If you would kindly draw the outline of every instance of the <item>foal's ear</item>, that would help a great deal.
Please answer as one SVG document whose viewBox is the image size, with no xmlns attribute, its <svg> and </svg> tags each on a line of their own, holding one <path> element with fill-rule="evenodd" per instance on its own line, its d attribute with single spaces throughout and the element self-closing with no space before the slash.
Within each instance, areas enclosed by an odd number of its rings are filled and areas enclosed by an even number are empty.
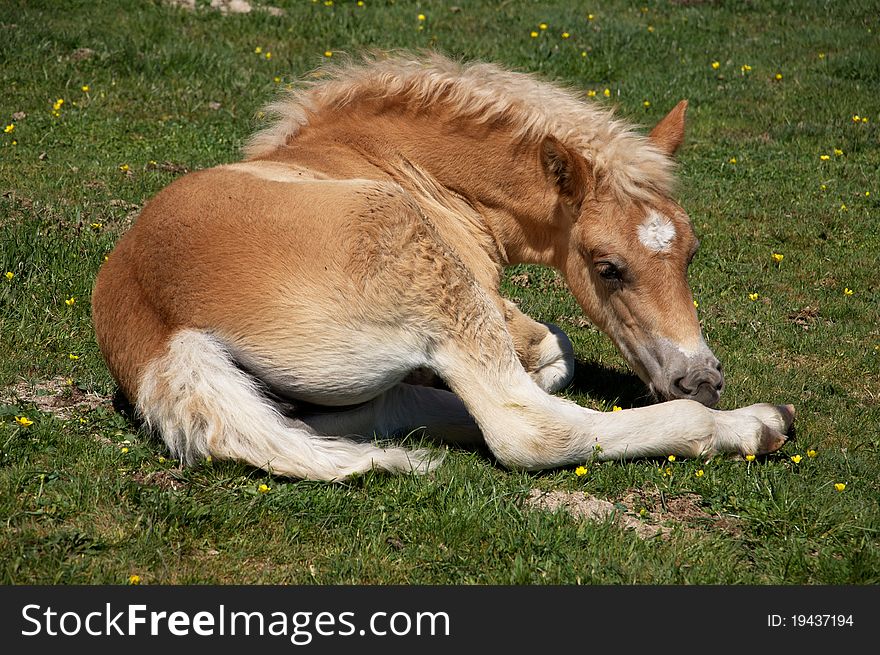
<svg viewBox="0 0 880 655">
<path fill-rule="evenodd" d="M 665 153 L 670 156 L 673 156 L 682 144 L 684 140 L 685 130 L 685 115 L 688 104 L 687 100 L 681 100 L 653 129 L 649 135 L 650 139 Z"/>
<path fill-rule="evenodd" d="M 580 205 L 586 194 L 592 178 L 589 165 L 584 157 L 568 148 L 554 136 L 550 135 L 544 139 L 541 150 L 542 162 L 545 170 L 550 178 L 555 181 L 561 195 L 575 205 Z"/>
</svg>

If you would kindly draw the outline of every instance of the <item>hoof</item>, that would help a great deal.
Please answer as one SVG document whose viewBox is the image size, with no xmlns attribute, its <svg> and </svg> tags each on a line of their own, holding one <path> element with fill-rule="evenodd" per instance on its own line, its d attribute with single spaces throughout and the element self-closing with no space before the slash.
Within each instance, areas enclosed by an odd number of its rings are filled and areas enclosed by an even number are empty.
<svg viewBox="0 0 880 655">
<path fill-rule="evenodd" d="M 769 426 L 764 425 L 762 432 L 759 439 L 759 450 L 758 454 L 762 455 L 774 452 L 778 450 L 788 441 L 788 437 L 784 434 L 776 430 Z"/>
<path fill-rule="evenodd" d="M 784 430 L 787 434 L 793 428 L 796 412 L 795 407 L 791 404 L 789 404 L 776 406 L 784 422 Z"/>
</svg>

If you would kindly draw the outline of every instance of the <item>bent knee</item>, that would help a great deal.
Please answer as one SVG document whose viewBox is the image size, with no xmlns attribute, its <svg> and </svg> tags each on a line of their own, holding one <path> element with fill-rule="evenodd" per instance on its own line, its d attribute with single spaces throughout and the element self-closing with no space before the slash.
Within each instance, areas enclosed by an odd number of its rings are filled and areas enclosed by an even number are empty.
<svg viewBox="0 0 880 655">
<path fill-rule="evenodd" d="M 563 330 L 552 324 L 545 324 L 548 330 L 547 335 L 535 346 L 534 364 L 530 373 L 533 380 L 546 392 L 553 393 L 565 388 L 572 380 L 574 376 L 574 350 L 571 342 Z"/>
</svg>

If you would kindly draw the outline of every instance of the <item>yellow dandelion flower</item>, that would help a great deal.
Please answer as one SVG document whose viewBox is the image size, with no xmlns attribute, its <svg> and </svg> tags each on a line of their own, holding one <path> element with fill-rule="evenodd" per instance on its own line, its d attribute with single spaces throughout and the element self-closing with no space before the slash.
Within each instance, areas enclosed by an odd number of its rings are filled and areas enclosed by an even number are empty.
<svg viewBox="0 0 880 655">
<path fill-rule="evenodd" d="M 676 457 L 673 455 L 669 455 L 667 459 L 668 459 L 669 462 L 674 462 L 676 461 Z"/>
<path fill-rule="evenodd" d="M 865 191 L 865 197 L 869 197 L 870 195 L 870 191 Z"/>
<path fill-rule="evenodd" d="M 799 455 L 795 455 L 791 457 L 791 460 L 796 464 L 800 463 L 800 462 L 802 459 L 803 458 Z"/>
<path fill-rule="evenodd" d="M 324 56 L 328 58 L 332 57 L 333 56 L 333 52 L 331 50 L 327 50 L 324 52 Z"/>
<path fill-rule="evenodd" d="M 7 271 L 5 274 L 6 279 L 8 280 L 12 280 L 14 276 L 14 273 L 10 271 Z"/>
<path fill-rule="evenodd" d="M 162 456 L 159 456 L 158 461 L 161 465 L 162 464 L 166 462 L 166 458 Z"/>
<path fill-rule="evenodd" d="M 842 149 L 835 148 L 834 150 L 834 154 L 837 156 L 841 156 L 844 154 L 842 150 Z"/>
<path fill-rule="evenodd" d="M 646 516 L 647 515 L 647 511 L 646 508 L 641 508 L 639 511 L 639 516 L 642 517 Z"/>
<path fill-rule="evenodd" d="M 869 122 L 869 119 L 866 117 L 862 117 L 861 120 L 862 123 L 865 124 Z"/>
<path fill-rule="evenodd" d="M 653 33 L 654 31 L 654 27 L 650 25 L 647 27 L 647 31 L 650 33 Z"/>
<path fill-rule="evenodd" d="M 541 31 L 548 29 L 548 25 L 546 23 L 542 23 L 538 26 Z"/>
<path fill-rule="evenodd" d="M 830 158 L 830 156 L 826 154 L 822 154 L 824 155 L 820 155 L 820 160 L 825 161 L 829 160 Z"/>
<path fill-rule="evenodd" d="M 79 359 L 79 356 L 72 353 L 69 353 L 68 356 L 69 359 L 74 361 Z"/>
<path fill-rule="evenodd" d="M 755 460 L 755 455 L 753 454 L 746 454 L 745 457 L 746 461 L 750 462 Z"/>
<path fill-rule="evenodd" d="M 127 172 L 131 169 L 130 168 L 128 164 L 123 164 L 119 166 L 119 170 L 122 172 Z"/>
<path fill-rule="evenodd" d="M 17 423 L 23 427 L 30 427 L 34 422 L 25 416 L 16 416 L 15 419 L 16 423 Z"/>
<path fill-rule="evenodd" d="M 271 489 L 272 488 L 263 483 L 259 485 L 258 490 L 261 493 L 268 493 Z"/>
<path fill-rule="evenodd" d="M 818 52 L 818 57 L 820 60 L 825 58 L 825 53 L 820 52 L 819 54 Z"/>
<path fill-rule="evenodd" d="M 593 21 L 595 18 L 594 14 L 588 14 L 587 17 L 588 21 Z"/>
<path fill-rule="evenodd" d="M 423 14 L 419 14 L 416 18 L 420 21 L 424 21 L 426 20 L 426 16 Z"/>
<path fill-rule="evenodd" d="M 752 293 L 748 294 L 748 296 L 751 301 L 755 301 L 759 298 L 759 294 L 755 292 L 756 293 Z"/>
<path fill-rule="evenodd" d="M 129 577 L 128 581 L 130 585 L 139 585 L 141 581 L 141 579 L 139 575 L 134 574 L 130 576 Z"/>
<path fill-rule="evenodd" d="M 672 476 L 672 474 L 673 472 L 671 467 L 667 467 L 664 472 L 664 476 Z"/>
<path fill-rule="evenodd" d="M 254 53 L 257 54 L 262 54 L 262 48 L 258 46 L 256 48 L 255 46 Z"/>
<path fill-rule="evenodd" d="M 366 5 L 365 4 L 363 0 L 358 0 L 356 4 L 357 4 L 358 7 L 362 7 Z"/>
<path fill-rule="evenodd" d="M 783 75 L 780 73 L 776 73 L 775 75 L 775 79 L 778 81 L 780 81 L 783 79 Z"/>
<path fill-rule="evenodd" d="M 736 164 L 737 162 L 737 161 L 736 157 L 732 157 L 729 159 L 729 163 L 732 164 Z"/>
<path fill-rule="evenodd" d="M 9 133 L 13 132 L 15 128 L 15 124 L 13 123 L 9 123 L 11 124 L 6 125 L 4 129 L 4 133 Z"/>
<path fill-rule="evenodd" d="M 847 287 L 845 287 L 843 291 L 843 294 L 846 296 L 852 296 L 854 292 L 852 290 Z"/>
<path fill-rule="evenodd" d="M 612 409 L 612 411 L 616 412 L 618 411 L 622 411 L 622 407 L 614 405 Z"/>
<path fill-rule="evenodd" d="M 333 0 L 325 0 L 324 5 L 328 7 L 333 6 Z"/>
<path fill-rule="evenodd" d="M 538 32 L 533 30 L 533 31 L 530 32 L 530 37 L 532 38 L 536 38 L 540 35 L 539 34 Z"/>
<path fill-rule="evenodd" d="M 270 60 L 272 57 L 272 53 L 270 52 L 266 52 L 264 56 L 266 60 Z"/>
<path fill-rule="evenodd" d="M 578 466 L 575 470 L 575 475 L 579 477 L 583 476 L 587 474 L 587 468 L 584 466 Z"/>
<path fill-rule="evenodd" d="M 775 252 L 771 254 L 771 257 L 775 263 L 780 263 L 784 260 L 784 256 L 783 254 Z"/>
<path fill-rule="evenodd" d="M 581 57 L 585 58 L 586 56 L 587 58 L 587 52 L 585 51 L 581 51 Z"/>
<path fill-rule="evenodd" d="M 840 211 L 847 211 L 848 208 L 847 207 L 845 203 L 842 203 L 840 207 Z"/>
<path fill-rule="evenodd" d="M 861 117 L 858 115 L 853 115 L 852 117 L 852 121 L 855 123 L 859 123 L 861 121 Z"/>
<path fill-rule="evenodd" d="M 695 476 L 698 477 L 703 477 L 704 475 L 704 470 L 702 469 L 700 469 L 695 472 Z"/>
<path fill-rule="evenodd" d="M 713 61 L 711 64 L 712 69 L 715 70 L 719 69 L 720 67 L 720 62 L 716 61 Z"/>
<path fill-rule="evenodd" d="M 818 454 L 818 452 L 814 449 L 808 449 L 806 455 L 810 458 L 815 458 Z"/>
<path fill-rule="evenodd" d="M 273 76 L 273 82 L 277 84 L 281 82 L 281 78 L 279 76 L 275 76 L 274 78 Z"/>
<path fill-rule="evenodd" d="M 91 227 L 96 230 L 100 230 L 102 227 L 102 223 L 98 222 L 94 222 L 90 224 Z"/>
<path fill-rule="evenodd" d="M 82 86 L 81 87 L 81 91 L 87 93 L 91 90 L 90 89 L 89 85 L 84 85 Z"/>
<path fill-rule="evenodd" d="M 595 97 L 596 95 L 596 91 L 591 89 L 587 91 L 587 96 L 590 97 Z"/>
<path fill-rule="evenodd" d="M 751 71 L 752 67 L 747 64 L 745 64 L 741 66 L 741 72 L 744 74 Z"/>
<path fill-rule="evenodd" d="M 645 108 L 649 108 L 651 106 L 651 102 L 647 100 L 646 99 L 643 103 L 643 105 Z"/>
<path fill-rule="evenodd" d="M 73 306 L 75 303 L 76 302 L 75 297 L 71 297 L 65 300 L 65 304 L 68 306 Z"/>
<path fill-rule="evenodd" d="M 570 37 L 570 33 L 568 32 L 562 32 L 561 37 L 563 39 L 567 39 Z"/>
<path fill-rule="evenodd" d="M 698 309 L 699 305 L 698 301 L 694 300 L 693 302 L 693 306 Z"/>
<path fill-rule="evenodd" d="M 844 491 L 846 487 L 846 483 L 836 483 L 835 482 L 834 487 L 838 492 L 840 492 Z"/>
<path fill-rule="evenodd" d="M 821 184 L 820 187 L 820 189 L 824 191 L 825 189 L 826 191 L 827 187 L 825 184 Z"/>
<path fill-rule="evenodd" d="M 604 89 L 603 94 L 606 98 L 611 96 L 611 92 L 609 88 L 605 88 L 607 89 Z"/>
</svg>

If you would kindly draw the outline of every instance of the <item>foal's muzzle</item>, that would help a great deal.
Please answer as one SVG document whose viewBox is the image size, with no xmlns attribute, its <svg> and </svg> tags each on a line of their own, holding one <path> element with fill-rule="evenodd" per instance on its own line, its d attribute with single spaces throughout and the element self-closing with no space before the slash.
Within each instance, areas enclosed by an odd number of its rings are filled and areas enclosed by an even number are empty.
<svg viewBox="0 0 880 655">
<path fill-rule="evenodd" d="M 693 349 L 686 349 L 669 340 L 659 339 L 647 347 L 636 348 L 631 350 L 624 345 L 619 347 L 631 366 L 648 386 L 652 394 L 660 401 L 679 399 L 693 400 L 710 407 L 717 405 L 724 386 L 724 378 L 720 362 L 703 342 Z"/>
<path fill-rule="evenodd" d="M 719 361 L 712 354 L 686 359 L 681 367 L 677 367 L 668 373 L 668 379 L 671 383 L 667 387 L 668 399 L 680 398 L 694 400 L 704 405 L 712 407 L 718 403 L 724 384 L 724 378 Z"/>
</svg>

